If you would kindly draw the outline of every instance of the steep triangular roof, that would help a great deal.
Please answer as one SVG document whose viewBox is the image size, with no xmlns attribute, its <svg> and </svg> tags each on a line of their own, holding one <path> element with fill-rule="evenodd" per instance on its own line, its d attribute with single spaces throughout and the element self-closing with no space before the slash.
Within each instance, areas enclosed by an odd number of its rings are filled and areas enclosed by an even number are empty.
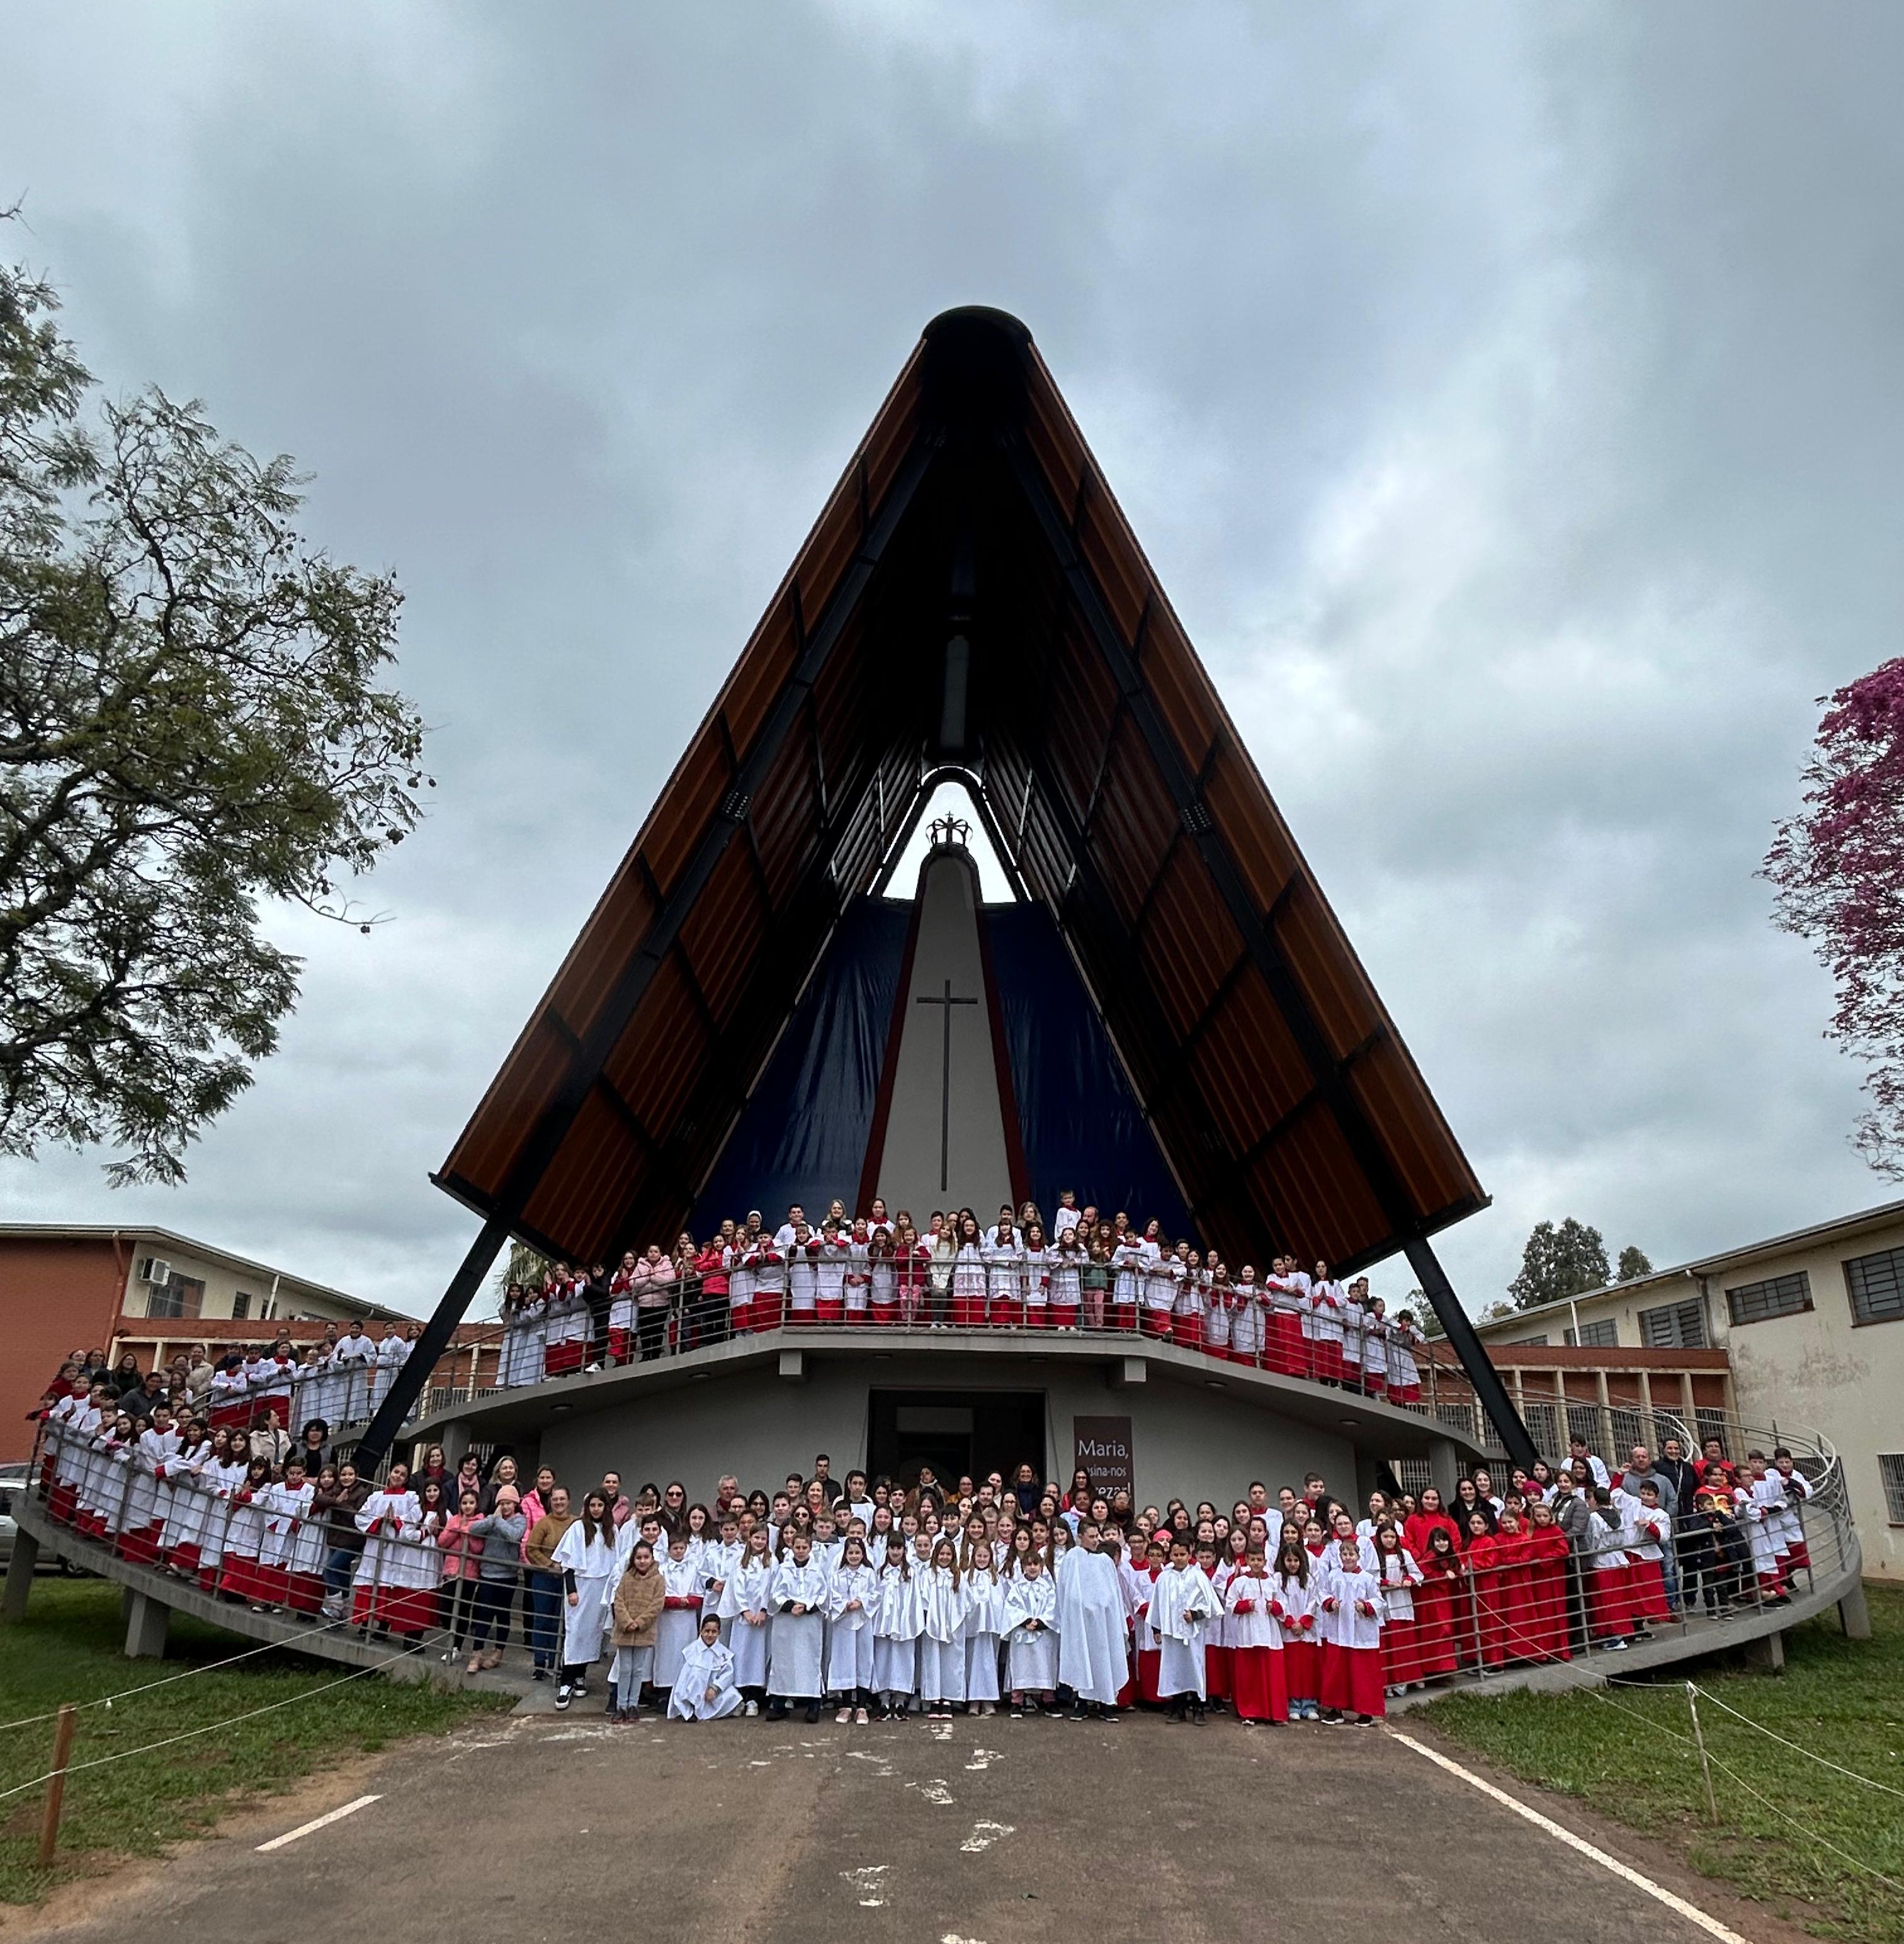
<svg viewBox="0 0 1904 1944">
<path fill-rule="evenodd" d="M 553 1254 L 591 1262 L 672 1232 L 687 1214 L 845 903 L 874 887 L 939 780 L 963 777 L 1019 889 L 1051 909 L 1202 1233 L 1234 1261 L 1282 1244 L 1352 1268 L 1482 1207 L 1480 1186 L 1291 836 L 1023 325 L 997 311 L 958 310 L 930 324 L 628 854 L 437 1177 L 449 1192 Z"/>
</svg>

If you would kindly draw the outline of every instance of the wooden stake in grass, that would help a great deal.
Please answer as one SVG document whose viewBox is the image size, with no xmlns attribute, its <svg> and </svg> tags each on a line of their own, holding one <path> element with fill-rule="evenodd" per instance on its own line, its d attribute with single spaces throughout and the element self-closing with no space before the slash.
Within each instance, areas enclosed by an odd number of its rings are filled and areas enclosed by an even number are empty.
<svg viewBox="0 0 1904 1944">
<path fill-rule="evenodd" d="M 55 1730 L 51 1770 L 48 1783 L 37 1860 L 42 1870 L 51 1868 L 54 1856 L 63 1805 L 66 1777 L 76 1718 L 76 1707 L 72 1704 L 64 1704 L 59 1709 Z"/>
<path fill-rule="evenodd" d="M 1685 1683 L 1693 1737 L 1703 1772 L 1706 1795 L 1711 1822 L 1716 1826 L 1719 1821 L 1709 1763 L 1696 1709 L 1696 1688 L 1690 1680 Z"/>
</svg>

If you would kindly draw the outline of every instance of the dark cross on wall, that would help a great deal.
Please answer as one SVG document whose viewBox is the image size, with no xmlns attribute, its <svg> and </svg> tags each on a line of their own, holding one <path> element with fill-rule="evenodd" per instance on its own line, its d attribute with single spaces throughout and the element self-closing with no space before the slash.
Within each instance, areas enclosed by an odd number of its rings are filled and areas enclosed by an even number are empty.
<svg viewBox="0 0 1904 1944">
<path fill-rule="evenodd" d="M 949 1188 L 949 1109 L 952 1007 L 959 1005 L 977 1005 L 979 1002 L 976 998 L 954 996 L 949 977 L 944 980 L 943 995 L 919 995 L 915 1003 L 943 1007 L 943 1052 L 942 1078 L 942 1133 L 940 1191 L 944 1193 Z"/>
</svg>

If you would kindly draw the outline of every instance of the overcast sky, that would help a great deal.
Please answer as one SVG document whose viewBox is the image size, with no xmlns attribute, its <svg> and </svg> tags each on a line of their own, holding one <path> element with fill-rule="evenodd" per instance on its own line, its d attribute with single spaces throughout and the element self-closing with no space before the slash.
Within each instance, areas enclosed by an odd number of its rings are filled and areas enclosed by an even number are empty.
<svg viewBox="0 0 1904 1944">
<path fill-rule="evenodd" d="M 0 1167 L 0 1213 L 13 1220 L 155 1221 L 381 1300 L 427 1309 L 475 1228 L 425 1177 L 440 1162 L 691 732 L 924 321 L 953 303 L 1001 305 L 1028 322 L 1351 937 L 1495 1201 L 1442 1244 L 1471 1306 L 1499 1295 L 1533 1221 L 1573 1213 L 1666 1262 L 1890 1198 L 1847 1146 L 1858 1075 L 1821 1037 L 1831 991 L 1804 946 L 1773 931 L 1755 866 L 1796 788 L 1822 694 L 1900 649 L 1904 11 L 1890 5 L 1085 7 L 792 0 L 711 8 L 14 2 L 0 67 L 0 200 L 26 197 L 23 253 L 63 288 L 69 327 L 104 380 L 201 397 L 223 430 L 315 473 L 306 528 L 346 558 L 396 570 L 407 592 L 401 678 L 432 724 L 433 816 L 366 892 L 392 919 L 370 936 L 282 918 L 274 935 L 309 955 L 302 1004 L 255 1088 L 202 1142 L 180 1191 L 109 1192 L 93 1155 Z"/>
</svg>

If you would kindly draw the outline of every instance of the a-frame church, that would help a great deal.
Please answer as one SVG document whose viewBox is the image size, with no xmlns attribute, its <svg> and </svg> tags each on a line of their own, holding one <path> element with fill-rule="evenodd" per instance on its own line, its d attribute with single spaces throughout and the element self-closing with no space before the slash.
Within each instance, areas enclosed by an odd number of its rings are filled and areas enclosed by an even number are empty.
<svg viewBox="0 0 1904 1944">
<path fill-rule="evenodd" d="M 1485 1204 L 1481 1186 L 1287 829 L 1024 326 L 1000 312 L 964 309 L 930 324 L 580 935 L 435 1180 L 484 1224 L 368 1441 L 386 1449 L 438 1352 L 512 1236 L 563 1261 L 591 1265 L 758 1207 L 772 1226 L 792 1202 L 933 1209 L 1055 1200 L 1060 1188 L 1258 1265 L 1285 1250 L 1346 1272 L 1402 1253 L 1510 1451 L 1530 1463 L 1533 1450 L 1435 1259 L 1430 1235 Z M 774 1478 L 815 1450 L 887 1469 L 926 1444 L 983 1466 L 1036 1440 L 1047 1475 L 1069 1477 L 1080 1420 L 1127 1420 L 1140 1491 L 1201 1496 L 1313 1462 L 1346 1481 L 1378 1458 L 1428 1452 L 1430 1425 L 1392 1406 L 1145 1341 L 942 1330 L 896 1337 L 836 1327 L 783 1330 L 480 1399 L 456 1413 L 460 1435 L 539 1451 L 568 1473 L 689 1474 L 695 1466 Z M 1015 897 L 988 906 L 957 830 L 940 831 L 910 905 L 880 895 L 928 799 L 949 779 L 964 785 Z"/>
</svg>

